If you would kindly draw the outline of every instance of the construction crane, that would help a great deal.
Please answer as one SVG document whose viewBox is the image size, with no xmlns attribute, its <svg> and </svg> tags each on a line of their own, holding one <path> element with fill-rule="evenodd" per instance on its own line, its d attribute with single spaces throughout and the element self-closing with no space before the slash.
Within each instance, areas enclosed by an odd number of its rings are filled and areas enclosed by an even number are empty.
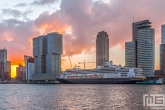
<svg viewBox="0 0 165 110">
<path fill-rule="evenodd" d="M 84 62 L 78 62 L 78 64 L 84 64 L 84 70 L 85 68 L 86 63 L 97 63 L 95 62 L 85 62 L 85 59 Z"/>
<path fill-rule="evenodd" d="M 69 56 L 68 55 L 70 63 L 72 69 L 72 64 Z"/>
</svg>

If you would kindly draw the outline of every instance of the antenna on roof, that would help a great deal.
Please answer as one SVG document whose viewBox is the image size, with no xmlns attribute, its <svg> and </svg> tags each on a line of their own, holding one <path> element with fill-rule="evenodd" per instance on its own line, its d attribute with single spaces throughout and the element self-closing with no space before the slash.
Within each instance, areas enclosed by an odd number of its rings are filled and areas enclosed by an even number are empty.
<svg viewBox="0 0 165 110">
<path fill-rule="evenodd" d="M 134 15 L 133 17 L 133 24 L 134 22 Z"/>
</svg>

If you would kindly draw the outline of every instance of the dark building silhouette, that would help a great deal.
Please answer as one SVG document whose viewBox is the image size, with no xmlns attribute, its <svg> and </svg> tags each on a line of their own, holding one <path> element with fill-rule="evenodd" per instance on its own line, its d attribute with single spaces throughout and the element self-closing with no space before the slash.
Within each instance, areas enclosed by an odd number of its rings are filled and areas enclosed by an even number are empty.
<svg viewBox="0 0 165 110">
<path fill-rule="evenodd" d="M 17 80 L 21 81 L 25 81 L 26 79 L 25 68 L 26 67 L 21 64 L 19 64 L 17 68 L 16 66 L 16 76 Z"/>
</svg>

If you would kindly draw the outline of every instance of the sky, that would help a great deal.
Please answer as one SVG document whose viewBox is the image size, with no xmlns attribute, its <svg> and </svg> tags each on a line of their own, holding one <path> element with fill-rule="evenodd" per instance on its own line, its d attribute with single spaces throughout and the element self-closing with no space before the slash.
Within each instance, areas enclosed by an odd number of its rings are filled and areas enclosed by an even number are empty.
<svg viewBox="0 0 165 110">
<path fill-rule="evenodd" d="M 125 65 L 125 42 L 132 40 L 132 26 L 134 16 L 134 21 L 149 20 L 152 22 L 152 26 L 155 30 L 155 69 L 159 69 L 159 47 L 161 39 L 161 25 L 165 23 L 165 16 L 164 12 L 165 8 L 165 0 L 104 0 L 13 0 L 15 1 L 7 0 L 0 0 L 0 49 L 6 48 L 8 52 L 8 60 L 12 62 L 12 77 L 16 76 L 15 75 L 15 68 L 19 63 L 23 63 L 24 55 L 32 56 L 32 39 L 35 37 L 52 32 L 58 32 L 63 35 L 63 43 L 62 66 L 62 70 L 64 70 L 71 67 L 69 60 L 69 56 L 73 66 L 79 66 L 83 69 L 83 64 L 78 64 L 78 62 L 83 62 L 84 60 L 88 62 L 96 62 L 96 37 L 99 32 L 104 30 L 108 33 L 110 45 L 109 46 L 109 58 L 116 64 Z M 96 64 L 92 63 L 86 63 L 86 68 L 94 68 Z"/>
</svg>

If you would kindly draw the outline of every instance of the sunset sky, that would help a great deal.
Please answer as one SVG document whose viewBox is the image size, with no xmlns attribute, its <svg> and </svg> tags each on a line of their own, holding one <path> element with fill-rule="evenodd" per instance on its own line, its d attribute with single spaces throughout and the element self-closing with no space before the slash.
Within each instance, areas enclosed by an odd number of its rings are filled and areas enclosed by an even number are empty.
<svg viewBox="0 0 165 110">
<path fill-rule="evenodd" d="M 97 33 L 104 30 L 108 33 L 110 42 L 110 59 L 116 64 L 125 65 L 125 42 L 132 40 L 132 29 L 133 15 L 134 17 L 134 21 L 149 20 L 152 22 L 152 27 L 155 28 L 155 69 L 159 69 L 159 49 L 161 34 L 161 25 L 165 23 L 165 0 L 0 0 L 0 49 L 6 48 L 8 52 L 8 60 L 12 62 L 12 76 L 15 76 L 15 68 L 18 63 L 23 63 L 23 59 L 24 55 L 28 55 L 32 56 L 32 38 L 36 37 L 42 34 L 46 34 L 50 32 L 58 32 L 63 34 L 63 45 L 62 66 L 62 70 L 72 67 L 70 65 L 68 55 L 70 58 L 73 66 L 77 65 L 78 66 L 78 62 L 82 62 L 85 60 L 91 62 L 96 62 L 95 46 L 96 38 Z M 86 65 L 87 68 L 94 68 L 96 64 L 88 63 Z M 79 65 L 83 69 L 83 64 Z"/>
</svg>

